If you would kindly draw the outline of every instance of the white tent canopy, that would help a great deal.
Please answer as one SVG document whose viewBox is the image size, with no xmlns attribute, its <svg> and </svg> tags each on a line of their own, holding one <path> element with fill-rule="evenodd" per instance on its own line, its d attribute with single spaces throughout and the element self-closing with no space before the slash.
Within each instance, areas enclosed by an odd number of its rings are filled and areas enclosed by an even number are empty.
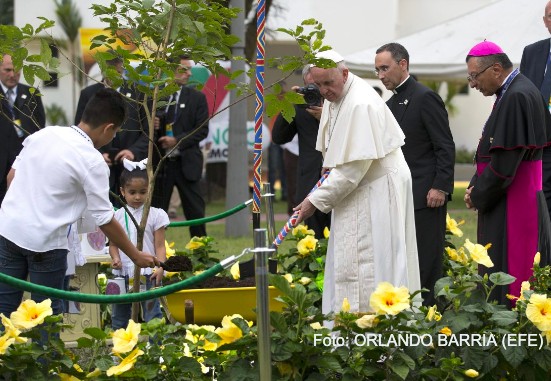
<svg viewBox="0 0 551 381">
<path fill-rule="evenodd" d="M 485 39 L 497 43 L 509 57 L 515 66 L 519 66 L 524 46 L 550 36 L 542 21 L 545 6 L 548 0 L 500 0 L 472 12 L 427 29 L 396 40 L 406 48 L 410 55 L 410 72 L 421 78 L 442 79 L 464 78 L 467 74 L 465 59 L 470 48 Z M 379 46 L 344 56 L 347 65 L 354 73 L 364 77 L 373 76 L 375 52 Z"/>
</svg>

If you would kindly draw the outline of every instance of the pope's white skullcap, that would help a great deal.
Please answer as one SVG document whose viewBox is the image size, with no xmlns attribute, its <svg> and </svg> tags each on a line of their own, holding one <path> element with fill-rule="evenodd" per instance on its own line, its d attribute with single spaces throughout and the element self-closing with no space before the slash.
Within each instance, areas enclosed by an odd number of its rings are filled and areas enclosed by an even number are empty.
<svg viewBox="0 0 551 381">
<path fill-rule="evenodd" d="M 328 50 L 326 51 L 319 52 L 316 54 L 316 58 L 321 58 L 330 60 L 334 62 L 334 63 L 338 63 L 344 61 L 344 59 L 340 54 L 333 50 Z"/>
</svg>

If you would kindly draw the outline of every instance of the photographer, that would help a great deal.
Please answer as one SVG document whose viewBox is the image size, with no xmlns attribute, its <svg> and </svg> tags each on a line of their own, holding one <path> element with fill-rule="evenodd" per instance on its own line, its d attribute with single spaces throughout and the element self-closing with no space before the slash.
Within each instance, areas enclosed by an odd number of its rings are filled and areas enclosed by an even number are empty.
<svg viewBox="0 0 551 381">
<path fill-rule="evenodd" d="M 316 143 L 323 100 L 319 91 L 313 82 L 310 72 L 310 65 L 306 65 L 302 73 L 305 87 L 293 86 L 292 90 L 303 95 L 306 103 L 295 106 L 296 115 L 292 122 L 287 122 L 281 114 L 277 116 L 272 133 L 272 141 L 277 144 L 283 144 L 291 142 L 296 135 L 298 135 L 299 155 L 297 169 L 288 175 L 296 178 L 296 194 L 292 195 L 289 191 L 289 196 L 293 195 L 295 200 L 303 200 L 321 176 L 322 164 L 322 153 L 316 150 Z M 314 230 L 317 238 L 323 238 L 323 231 L 325 227 L 330 227 L 330 213 L 327 214 L 317 210 L 311 217 L 306 220 L 308 227 Z M 298 203 L 290 202 L 291 209 Z"/>
</svg>

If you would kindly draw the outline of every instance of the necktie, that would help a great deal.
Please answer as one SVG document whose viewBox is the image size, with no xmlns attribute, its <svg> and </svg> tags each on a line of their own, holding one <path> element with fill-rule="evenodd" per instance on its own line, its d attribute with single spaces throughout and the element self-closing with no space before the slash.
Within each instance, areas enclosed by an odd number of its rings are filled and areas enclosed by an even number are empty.
<svg viewBox="0 0 551 381">
<path fill-rule="evenodd" d="M 545 74 L 544 77 L 540 90 L 543 97 L 546 103 L 547 104 L 548 104 L 551 96 L 551 51 L 548 56 Z"/>
<path fill-rule="evenodd" d="M 172 115 L 173 119 L 171 119 L 173 123 L 176 121 L 178 114 L 179 104 L 180 90 L 174 94 L 172 101 L 175 102 L 172 106 L 173 110 L 173 114 Z"/>
<path fill-rule="evenodd" d="M 10 106 L 11 107 L 13 108 L 14 102 L 14 94 L 15 96 L 13 89 L 11 89 L 11 88 L 7 90 L 7 99 Z"/>
</svg>

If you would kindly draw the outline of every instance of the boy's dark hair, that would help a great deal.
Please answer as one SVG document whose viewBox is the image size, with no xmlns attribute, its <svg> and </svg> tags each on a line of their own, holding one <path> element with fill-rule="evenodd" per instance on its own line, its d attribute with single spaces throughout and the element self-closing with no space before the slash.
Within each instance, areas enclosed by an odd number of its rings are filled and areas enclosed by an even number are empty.
<svg viewBox="0 0 551 381">
<path fill-rule="evenodd" d="M 127 116 L 126 102 L 121 94 L 115 90 L 110 88 L 103 88 L 98 91 L 88 102 L 84 110 L 81 120 L 92 128 L 96 128 L 106 123 L 112 123 L 119 127 L 123 124 Z"/>
<path fill-rule="evenodd" d="M 120 176 L 120 185 L 123 189 L 131 180 L 136 179 L 142 179 L 146 181 L 146 184 L 148 181 L 148 177 L 147 172 L 145 169 L 141 169 L 137 168 L 132 170 L 131 171 L 125 168 L 122 172 Z"/>
</svg>

